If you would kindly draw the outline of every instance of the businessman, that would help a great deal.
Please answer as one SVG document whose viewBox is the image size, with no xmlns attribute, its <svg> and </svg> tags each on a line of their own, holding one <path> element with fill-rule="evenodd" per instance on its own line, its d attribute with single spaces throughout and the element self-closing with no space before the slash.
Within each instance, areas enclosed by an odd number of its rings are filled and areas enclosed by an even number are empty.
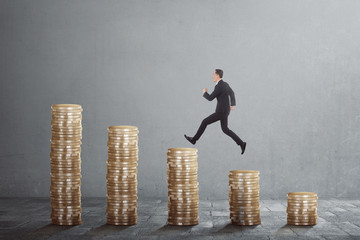
<svg viewBox="0 0 360 240">
<path fill-rule="evenodd" d="M 223 71 L 220 69 L 215 69 L 215 70 L 212 76 L 213 80 L 216 84 L 213 92 L 209 95 L 207 88 L 203 88 L 203 95 L 207 100 L 212 101 L 215 97 L 217 100 L 217 104 L 215 112 L 203 120 L 197 132 L 194 137 L 190 137 L 186 135 L 184 135 L 187 140 L 194 145 L 201 136 L 205 130 L 208 125 L 220 120 L 222 131 L 229 136 L 240 146 L 242 155 L 245 152 L 246 142 L 244 142 L 232 131 L 228 127 L 228 117 L 232 109 L 233 111 L 236 104 L 235 96 L 233 91 L 227 82 L 224 82 L 222 78 L 223 76 Z"/>
</svg>

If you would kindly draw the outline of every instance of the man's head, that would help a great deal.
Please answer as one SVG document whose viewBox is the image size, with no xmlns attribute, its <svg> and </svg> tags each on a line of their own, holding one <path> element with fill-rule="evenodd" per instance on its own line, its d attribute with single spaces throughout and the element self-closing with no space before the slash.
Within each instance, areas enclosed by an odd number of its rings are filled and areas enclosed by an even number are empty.
<svg viewBox="0 0 360 240">
<path fill-rule="evenodd" d="M 216 82 L 218 82 L 221 78 L 222 80 L 223 74 L 223 70 L 219 69 L 215 69 L 215 70 L 212 77 L 213 77 L 213 81 Z"/>
</svg>

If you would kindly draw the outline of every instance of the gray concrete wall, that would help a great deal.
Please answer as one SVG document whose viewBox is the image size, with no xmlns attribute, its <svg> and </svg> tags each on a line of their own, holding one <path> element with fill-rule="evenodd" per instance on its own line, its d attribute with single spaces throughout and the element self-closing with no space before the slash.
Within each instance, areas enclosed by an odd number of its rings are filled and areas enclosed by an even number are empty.
<svg viewBox="0 0 360 240">
<path fill-rule="evenodd" d="M 176 1 L 158 0 L 127 1 L 43 0 L 0 0 L 0 132 L 0 196 L 49 196 L 50 174 L 50 136 L 51 105 L 57 103 L 77 103 L 83 105 L 82 190 L 83 196 L 106 196 L 107 126 L 128 124 L 138 126 L 140 131 L 139 174 L 139 198 L 167 197 L 166 168 L 166 150 L 171 147 L 190 147 L 183 137 L 184 132 L 193 136 L 202 119 L 214 111 L 216 102 L 209 102 L 202 97 L 202 89 L 206 87 L 213 91 L 211 76 L 214 68 L 223 68 L 225 79 L 236 93 L 237 105 L 229 118 L 229 127 L 249 144 L 245 155 L 241 156 L 238 146 L 221 131 L 219 122 L 209 126 L 196 146 L 199 151 L 200 198 L 228 198 L 228 171 L 235 169 L 255 169 L 261 172 L 261 198 L 285 198 L 288 191 L 316 191 L 320 197 L 360 198 L 360 150 L 360 1 L 352 0 L 246 0 Z"/>
</svg>

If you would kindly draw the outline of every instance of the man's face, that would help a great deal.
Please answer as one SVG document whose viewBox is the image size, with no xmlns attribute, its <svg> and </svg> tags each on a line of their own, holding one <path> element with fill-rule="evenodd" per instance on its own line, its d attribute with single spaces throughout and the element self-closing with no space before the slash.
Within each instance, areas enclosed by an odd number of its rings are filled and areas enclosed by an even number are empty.
<svg viewBox="0 0 360 240">
<path fill-rule="evenodd" d="M 212 76 L 214 82 L 216 82 L 219 78 L 219 76 L 216 72 L 215 70 Z"/>
</svg>

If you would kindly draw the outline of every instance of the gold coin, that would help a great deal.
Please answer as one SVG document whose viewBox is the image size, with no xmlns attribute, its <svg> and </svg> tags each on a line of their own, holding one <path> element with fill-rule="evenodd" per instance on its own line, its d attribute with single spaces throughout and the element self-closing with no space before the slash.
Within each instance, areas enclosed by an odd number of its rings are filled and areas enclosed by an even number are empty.
<svg viewBox="0 0 360 240">
<path fill-rule="evenodd" d="M 133 141 L 133 140 L 137 141 L 139 139 L 138 134 L 116 134 L 108 133 L 108 142 L 117 141 L 124 141 L 122 140 L 127 141 Z"/>
<path fill-rule="evenodd" d="M 50 192 L 51 195 L 55 195 L 70 194 L 77 194 L 75 193 L 80 192 L 80 188 L 76 189 L 60 189 L 62 190 L 58 189 L 51 189 Z"/>
<path fill-rule="evenodd" d="M 199 191 L 199 189 L 186 190 L 180 189 L 172 189 L 170 190 L 169 188 L 168 193 L 171 194 L 179 194 L 186 193 L 184 194 L 189 193 L 187 194 L 198 193 Z"/>
<path fill-rule="evenodd" d="M 317 203 L 317 199 L 305 198 L 301 199 L 289 198 L 287 200 L 288 203 Z"/>
<path fill-rule="evenodd" d="M 242 225 L 246 226 L 259 225 L 261 224 L 261 220 L 253 221 L 235 221 L 231 220 L 231 224 L 236 225 Z"/>
<path fill-rule="evenodd" d="M 59 127 L 63 128 L 72 127 L 81 127 L 82 125 L 82 119 L 66 120 L 62 120 L 52 119 L 51 122 L 51 126 L 54 127 Z"/>
<path fill-rule="evenodd" d="M 135 210 L 131 210 L 133 211 L 107 211 L 106 213 L 108 217 L 110 217 L 118 219 L 123 219 L 136 218 L 137 216 L 137 211 Z"/>
<path fill-rule="evenodd" d="M 127 201 L 129 202 L 119 202 L 111 201 L 107 201 L 107 207 L 113 209 L 126 209 L 137 208 L 137 201 L 135 200 L 131 202 Z"/>
<path fill-rule="evenodd" d="M 229 187 L 231 189 L 240 189 L 259 190 L 260 188 L 259 184 L 249 184 L 245 185 L 241 184 L 230 184 Z"/>
<path fill-rule="evenodd" d="M 128 178 L 127 175 L 116 176 L 112 176 L 107 174 L 107 178 L 106 176 L 107 181 L 107 185 L 112 186 L 128 186 L 137 185 L 137 179 L 136 174 L 132 175 L 131 176 L 130 174 Z"/>
<path fill-rule="evenodd" d="M 56 126 L 58 127 L 53 126 L 51 127 L 51 131 L 52 133 L 61 134 L 69 134 L 73 135 L 76 134 L 81 134 L 82 132 L 82 127 L 78 126 L 80 127 L 62 127 Z"/>
<path fill-rule="evenodd" d="M 59 194 L 53 193 L 50 194 L 51 199 L 58 200 L 65 200 L 69 201 L 73 200 L 77 200 L 81 198 L 81 193 L 79 192 L 77 193 L 72 193 L 68 194 L 64 193 Z"/>
<path fill-rule="evenodd" d="M 182 193 L 169 193 L 168 196 L 169 198 L 176 199 L 181 199 L 185 198 L 190 199 L 197 199 L 198 197 L 198 193 L 188 193 L 190 194 Z"/>
<path fill-rule="evenodd" d="M 197 202 L 197 203 L 199 202 L 199 198 L 197 197 L 193 197 L 189 198 L 185 197 L 173 197 L 169 196 L 168 199 L 168 201 L 177 201 L 183 203 Z"/>
<path fill-rule="evenodd" d="M 123 132 L 132 131 L 138 131 L 138 127 L 134 126 L 126 125 L 121 125 L 119 126 L 109 126 L 107 129 L 110 131 L 125 131 Z"/>
<path fill-rule="evenodd" d="M 189 176 L 172 175 L 168 175 L 167 178 L 168 181 L 179 180 L 193 181 L 197 181 L 197 175 Z"/>
<path fill-rule="evenodd" d="M 238 208 L 243 207 L 241 208 L 254 207 L 259 207 L 260 205 L 261 204 L 253 203 L 243 203 L 235 202 L 231 202 L 230 205 L 233 208 Z"/>
<path fill-rule="evenodd" d="M 80 114 L 72 114 L 72 115 L 68 113 L 65 113 L 61 114 L 52 114 L 52 119 L 58 122 L 63 121 L 63 122 L 74 121 L 78 121 L 82 120 L 82 115 Z M 55 125 L 57 124 L 53 124 L 51 125 Z"/>
<path fill-rule="evenodd" d="M 183 206 L 187 205 L 192 206 L 197 204 L 198 206 L 199 202 L 199 199 L 197 198 L 186 198 L 180 199 L 172 198 L 168 197 L 168 204 L 169 204 L 177 206 Z"/>
<path fill-rule="evenodd" d="M 69 161 L 81 161 L 81 153 L 58 153 L 50 152 L 50 156 L 49 154 L 51 160 L 62 161 L 60 160 Z"/>
<path fill-rule="evenodd" d="M 233 170 L 229 172 L 229 175 L 259 175 L 260 172 L 259 171 L 251 170 Z"/>
<path fill-rule="evenodd" d="M 259 196 L 259 194 L 260 190 L 258 189 L 259 190 L 254 190 L 246 188 L 247 189 L 230 189 L 229 194 L 229 195 L 238 196 Z"/>
<path fill-rule="evenodd" d="M 317 224 L 317 220 L 316 222 L 305 223 L 293 222 L 287 222 L 288 225 L 304 226 L 309 226 L 316 225 Z"/>
<path fill-rule="evenodd" d="M 236 206 L 230 205 L 230 208 L 228 209 L 235 211 L 244 212 L 248 211 L 251 212 L 256 211 L 260 211 L 260 204 L 256 206 Z"/>
<path fill-rule="evenodd" d="M 299 220 L 291 219 L 287 219 L 287 223 L 290 224 L 294 225 L 297 224 L 306 224 L 304 225 L 309 224 L 317 224 L 317 219 L 305 220 Z"/>
<path fill-rule="evenodd" d="M 137 221 L 136 220 L 132 221 L 124 222 L 119 222 L 115 221 L 107 220 L 107 224 L 110 225 L 121 226 L 125 226 L 136 225 L 137 223 Z"/>
<path fill-rule="evenodd" d="M 189 222 L 193 221 L 198 220 L 198 216 L 193 216 L 189 217 L 185 216 L 182 217 L 174 216 L 169 215 L 168 217 L 168 221 L 184 222 Z"/>
<path fill-rule="evenodd" d="M 187 206 L 186 205 L 184 206 L 176 206 L 168 205 L 168 210 L 170 214 L 170 212 L 172 213 L 176 212 L 179 213 L 183 213 L 181 212 L 187 213 L 192 212 L 190 213 L 197 212 L 198 212 L 199 207 L 197 206 L 199 205 L 189 206 L 191 205 Z"/>
<path fill-rule="evenodd" d="M 306 214 L 317 213 L 317 208 L 307 209 L 291 209 L 287 208 L 287 213 L 296 214 Z"/>
<path fill-rule="evenodd" d="M 56 111 L 60 111 L 65 110 L 63 111 L 78 110 L 82 110 L 82 109 L 81 105 L 77 104 L 53 104 L 51 107 L 52 110 Z"/>
<path fill-rule="evenodd" d="M 229 200 L 231 201 L 235 201 L 235 202 L 239 201 L 248 202 L 259 202 L 260 198 L 259 200 L 259 197 L 241 197 L 233 196 L 229 196 Z"/>
<path fill-rule="evenodd" d="M 137 182 L 131 183 L 126 183 L 124 184 L 120 182 L 118 183 L 112 183 L 114 184 L 108 183 L 107 186 L 108 188 L 117 189 L 137 189 Z"/>
<path fill-rule="evenodd" d="M 178 165 L 183 165 L 181 166 L 190 165 L 188 166 L 193 165 L 193 166 L 198 164 L 197 159 L 198 158 L 182 158 L 184 159 L 176 158 L 172 158 L 168 157 L 167 160 L 167 164 Z"/>
<path fill-rule="evenodd" d="M 62 162 L 58 163 L 60 162 L 55 162 L 51 160 L 51 164 L 50 165 L 51 169 L 55 169 L 54 170 L 58 169 L 62 170 L 60 169 L 80 169 L 81 171 L 81 162 L 73 162 L 75 163 L 69 162 L 70 163 L 66 162 L 67 163 Z"/>
<path fill-rule="evenodd" d="M 61 146 L 79 146 L 83 143 L 82 142 L 81 140 L 67 140 L 63 141 L 50 139 L 50 144 L 56 146 L 56 145 Z"/>
<path fill-rule="evenodd" d="M 81 215 L 70 216 L 64 215 L 66 216 L 55 216 L 51 215 L 51 219 L 54 220 L 56 220 L 60 222 L 61 221 L 77 221 L 81 219 Z"/>
<path fill-rule="evenodd" d="M 81 209 L 76 211 L 72 211 L 64 210 L 66 211 L 56 210 L 52 209 L 51 214 L 53 216 L 58 216 L 56 217 L 65 216 L 72 217 L 81 215 Z"/>
<path fill-rule="evenodd" d="M 129 217 L 125 217 L 109 215 L 107 217 L 108 222 L 109 221 L 111 221 L 119 223 L 129 223 L 137 221 L 137 215 Z"/>
<path fill-rule="evenodd" d="M 177 166 L 174 165 L 170 166 L 168 164 L 167 171 L 187 172 L 192 172 L 197 173 L 198 171 L 198 167 L 196 166 L 187 166 L 189 165 L 179 166 L 181 165 Z"/>
<path fill-rule="evenodd" d="M 167 170 L 167 174 L 170 175 L 178 176 L 176 175 L 183 176 L 195 176 L 199 175 L 197 173 L 197 171 L 183 171 L 171 170 Z"/>
<path fill-rule="evenodd" d="M 79 203 L 73 204 L 75 203 L 60 203 L 51 201 L 51 208 L 54 209 L 59 209 L 72 210 L 72 208 L 75 212 L 76 210 L 81 208 L 81 204 Z"/>
<path fill-rule="evenodd" d="M 107 174 L 106 179 L 107 179 L 107 183 L 111 185 L 120 184 L 120 185 L 125 184 L 133 184 L 137 183 L 137 175 L 136 173 L 133 173 L 129 174 L 118 174 L 114 175 L 110 174 Z"/>
<path fill-rule="evenodd" d="M 127 190 L 123 189 L 119 190 L 109 189 L 108 187 L 107 192 L 107 193 L 110 197 L 110 195 L 115 196 L 120 196 L 124 194 L 129 195 L 137 196 L 137 192 L 136 188 L 135 190 Z"/>
<path fill-rule="evenodd" d="M 252 209 L 248 210 L 244 209 L 232 208 L 230 207 L 229 209 L 231 214 L 232 213 L 242 215 L 251 214 L 249 215 L 260 214 L 260 208 L 259 208 L 255 210 Z"/>
<path fill-rule="evenodd" d="M 125 150 L 117 148 L 113 148 L 109 147 L 111 148 L 108 147 L 108 154 L 118 157 L 124 156 L 127 157 L 133 156 L 137 157 L 138 155 L 138 149 L 134 150 Z"/>
<path fill-rule="evenodd" d="M 107 165 L 107 169 L 110 170 L 125 170 L 130 169 L 134 170 L 137 169 L 138 164 L 136 163 L 126 164 L 126 162 L 122 162 L 124 163 L 115 163 L 117 164 L 112 163 Z"/>
<path fill-rule="evenodd" d="M 75 171 L 80 172 L 81 170 L 81 164 L 75 164 L 71 165 L 65 164 L 52 164 L 51 162 L 50 167 L 51 165 L 51 170 L 58 171 Z"/>
<path fill-rule="evenodd" d="M 177 153 L 192 152 L 190 153 L 194 152 L 196 152 L 199 151 L 195 148 L 170 148 L 169 147 L 168 152 Z"/>
<path fill-rule="evenodd" d="M 109 202 L 107 204 L 107 210 L 116 211 L 136 211 L 137 209 L 137 203 L 129 204 L 117 204 Z"/>
<path fill-rule="evenodd" d="M 314 208 L 318 206 L 317 203 L 311 204 L 297 204 L 291 203 L 293 204 L 288 204 L 288 208 L 290 209 L 301 208 Z"/>
<path fill-rule="evenodd" d="M 138 134 L 118 133 L 114 133 L 108 132 L 108 135 L 107 142 L 110 143 L 114 140 L 133 141 L 138 141 L 139 139 Z"/>
<path fill-rule="evenodd" d="M 109 202 L 107 204 L 107 209 L 110 210 L 125 210 L 132 211 L 137 209 L 137 203 L 131 204 L 117 204 Z"/>
<path fill-rule="evenodd" d="M 114 144 L 137 144 L 138 142 L 138 136 L 131 137 L 117 136 L 108 136 L 108 138 L 107 145 L 110 146 Z"/>
<path fill-rule="evenodd" d="M 138 144 L 136 143 L 132 144 L 126 143 L 111 143 L 113 144 L 108 144 L 107 147 L 108 150 L 118 150 L 124 148 L 128 149 L 126 150 L 133 149 L 138 149 Z"/>
<path fill-rule="evenodd" d="M 61 168 L 52 168 L 50 174 L 51 172 L 51 176 L 60 176 L 58 175 L 62 176 L 68 174 L 74 175 L 75 174 L 80 173 L 81 169 L 79 167 L 78 169 L 70 168 L 65 169 L 63 168 L 59 169 Z"/>
</svg>

